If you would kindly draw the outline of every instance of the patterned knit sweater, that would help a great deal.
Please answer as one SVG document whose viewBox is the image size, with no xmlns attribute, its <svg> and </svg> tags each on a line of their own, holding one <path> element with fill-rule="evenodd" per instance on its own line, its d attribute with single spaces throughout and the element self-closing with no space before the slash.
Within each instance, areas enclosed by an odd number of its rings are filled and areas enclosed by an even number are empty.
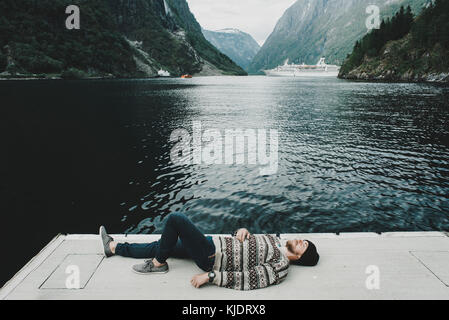
<svg viewBox="0 0 449 320">
<path fill-rule="evenodd" d="M 268 287 L 268 286 L 278 284 L 285 279 L 288 273 L 289 261 L 287 257 L 281 252 L 279 239 L 275 236 L 271 235 L 252 235 L 242 243 L 235 237 L 218 236 L 213 238 L 216 249 L 214 269 L 216 276 L 214 280 L 214 284 L 223 287 L 239 290 L 251 290 Z"/>
</svg>

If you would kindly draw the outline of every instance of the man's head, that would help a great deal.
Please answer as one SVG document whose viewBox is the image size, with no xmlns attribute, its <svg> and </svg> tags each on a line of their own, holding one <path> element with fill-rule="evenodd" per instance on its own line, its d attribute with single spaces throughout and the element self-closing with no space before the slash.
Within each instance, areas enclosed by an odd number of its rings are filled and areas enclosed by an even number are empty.
<svg viewBox="0 0 449 320">
<path fill-rule="evenodd" d="M 319 257 L 316 247 L 311 241 L 307 240 L 289 240 L 286 245 L 287 249 L 287 255 L 289 259 L 291 264 L 305 266 L 314 266 L 318 263 Z"/>
</svg>

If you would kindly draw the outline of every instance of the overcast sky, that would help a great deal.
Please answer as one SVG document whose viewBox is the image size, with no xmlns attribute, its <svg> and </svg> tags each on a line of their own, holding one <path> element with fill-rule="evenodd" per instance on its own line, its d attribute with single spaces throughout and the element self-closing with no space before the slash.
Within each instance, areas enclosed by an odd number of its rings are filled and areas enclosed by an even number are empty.
<svg viewBox="0 0 449 320">
<path fill-rule="evenodd" d="M 227 28 L 234 28 L 239 29 L 252 35 L 257 42 L 261 45 L 272 32 L 276 23 L 288 7 L 289 7 L 297 0 L 187 0 L 191 10 L 202 27 L 209 30 L 217 30 Z"/>
</svg>

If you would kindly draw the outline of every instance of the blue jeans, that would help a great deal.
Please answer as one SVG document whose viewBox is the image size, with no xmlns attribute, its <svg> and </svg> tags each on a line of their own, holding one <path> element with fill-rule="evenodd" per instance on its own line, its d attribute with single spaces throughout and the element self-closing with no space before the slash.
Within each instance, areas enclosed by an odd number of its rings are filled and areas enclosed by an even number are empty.
<svg viewBox="0 0 449 320">
<path fill-rule="evenodd" d="M 171 213 L 168 217 L 160 240 L 147 244 L 132 244 L 126 243 L 117 245 L 115 252 L 116 255 L 134 258 L 155 258 L 161 263 L 165 263 L 169 257 L 185 259 L 193 259 L 200 269 L 207 271 L 212 270 L 215 260 L 215 246 L 211 237 L 205 237 L 203 233 L 182 213 Z"/>
</svg>

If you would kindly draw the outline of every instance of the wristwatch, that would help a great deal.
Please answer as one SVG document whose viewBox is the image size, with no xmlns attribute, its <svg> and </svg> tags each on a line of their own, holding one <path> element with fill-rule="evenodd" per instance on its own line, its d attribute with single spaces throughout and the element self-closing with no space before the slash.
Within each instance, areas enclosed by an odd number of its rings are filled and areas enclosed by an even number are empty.
<svg viewBox="0 0 449 320">
<path fill-rule="evenodd" d="M 209 272 L 208 275 L 209 279 L 209 283 L 212 283 L 214 280 L 216 276 L 215 272 L 213 270 Z"/>
</svg>

